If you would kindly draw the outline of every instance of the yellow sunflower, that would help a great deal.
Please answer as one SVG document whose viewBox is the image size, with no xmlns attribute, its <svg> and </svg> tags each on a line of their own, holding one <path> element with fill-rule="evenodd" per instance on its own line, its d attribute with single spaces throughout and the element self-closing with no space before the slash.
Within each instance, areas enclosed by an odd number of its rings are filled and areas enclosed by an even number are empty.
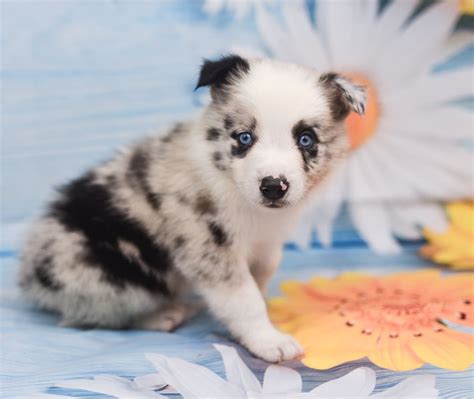
<svg viewBox="0 0 474 399">
<path fill-rule="evenodd" d="M 430 244 L 421 247 L 420 255 L 437 263 L 444 264 L 454 269 L 469 269 L 474 270 L 474 201 L 451 202 L 446 206 L 446 210 L 450 219 L 451 223 L 447 230 L 440 234 L 433 231 L 427 228 L 424 229 L 424 234 Z"/>
<path fill-rule="evenodd" d="M 334 279 L 316 277 L 307 283 L 288 281 L 281 286 L 285 296 L 270 300 L 269 309 L 272 320 L 283 330 L 293 335 L 305 349 L 305 356 L 302 361 L 306 366 L 317 369 L 327 369 L 346 362 L 366 357 L 376 365 L 389 369 L 402 371 L 416 369 L 426 363 L 452 370 L 464 370 L 474 362 L 474 336 L 449 328 L 443 320 L 467 326 L 474 326 L 474 274 L 464 273 L 442 277 L 439 271 L 431 270 L 408 272 L 379 277 L 355 273 L 345 273 Z"/>
<path fill-rule="evenodd" d="M 459 6 L 460 8 L 461 13 L 467 14 L 470 15 L 474 15 L 474 0 L 460 0 Z"/>
</svg>

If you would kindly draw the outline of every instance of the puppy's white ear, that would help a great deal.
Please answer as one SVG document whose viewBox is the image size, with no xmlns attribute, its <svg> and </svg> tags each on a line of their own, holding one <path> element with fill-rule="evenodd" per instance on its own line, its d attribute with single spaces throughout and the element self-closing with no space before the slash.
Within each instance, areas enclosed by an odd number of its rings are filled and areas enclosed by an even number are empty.
<svg viewBox="0 0 474 399">
<path fill-rule="evenodd" d="M 338 121 L 345 119 L 348 115 L 350 111 L 354 111 L 360 115 L 364 115 L 367 98 L 367 95 L 365 87 L 358 85 L 349 79 L 335 73 L 327 73 L 320 76 L 319 81 L 326 91 L 328 97 L 332 115 L 335 120 Z"/>
</svg>

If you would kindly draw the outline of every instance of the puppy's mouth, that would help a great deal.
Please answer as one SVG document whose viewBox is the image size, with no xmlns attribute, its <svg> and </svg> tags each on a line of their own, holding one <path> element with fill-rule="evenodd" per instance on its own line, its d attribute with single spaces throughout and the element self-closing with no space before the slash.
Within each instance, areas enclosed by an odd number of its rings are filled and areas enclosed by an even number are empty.
<svg viewBox="0 0 474 399">
<path fill-rule="evenodd" d="M 262 205 L 267 208 L 274 209 L 278 209 L 287 207 L 290 204 L 285 200 L 266 200 L 262 202 Z"/>
</svg>

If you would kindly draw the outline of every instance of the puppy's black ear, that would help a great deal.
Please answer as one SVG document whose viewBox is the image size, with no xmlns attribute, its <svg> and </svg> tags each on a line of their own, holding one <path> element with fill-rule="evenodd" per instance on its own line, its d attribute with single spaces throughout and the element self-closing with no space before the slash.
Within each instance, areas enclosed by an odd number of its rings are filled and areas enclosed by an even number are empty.
<svg viewBox="0 0 474 399">
<path fill-rule="evenodd" d="M 327 73 L 320 76 L 319 81 L 325 89 L 328 96 L 332 115 L 334 120 L 339 121 L 343 120 L 348 116 L 349 112 L 354 111 L 360 115 L 364 115 L 367 98 L 367 95 L 365 87 L 356 84 L 349 79 L 335 73 Z"/>
<path fill-rule="evenodd" d="M 217 88 L 229 83 L 232 76 L 238 76 L 239 73 L 247 73 L 250 67 L 248 61 L 236 55 L 229 55 L 214 61 L 210 60 L 205 60 L 201 68 L 199 79 L 195 89 L 205 86 L 210 86 Z"/>
</svg>

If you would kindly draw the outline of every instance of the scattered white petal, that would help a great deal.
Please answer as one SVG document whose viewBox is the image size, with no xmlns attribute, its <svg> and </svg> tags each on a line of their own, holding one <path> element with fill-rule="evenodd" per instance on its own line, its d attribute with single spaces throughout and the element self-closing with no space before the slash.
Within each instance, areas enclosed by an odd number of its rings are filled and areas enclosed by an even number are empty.
<svg viewBox="0 0 474 399">
<path fill-rule="evenodd" d="M 238 354 L 235 348 L 229 346 L 214 344 L 215 349 L 218 350 L 223 360 L 226 373 L 227 380 L 242 389 L 248 391 L 261 392 L 262 388 L 257 378 L 256 377 L 242 360 Z"/>
<path fill-rule="evenodd" d="M 133 382 L 127 379 L 121 377 L 110 375 L 98 375 L 92 380 L 84 379 L 70 380 L 58 382 L 54 385 L 62 388 L 79 389 L 110 395 L 120 399 L 141 399 L 163 398 L 165 397 L 150 390 L 145 390 L 140 388 Z"/>
<path fill-rule="evenodd" d="M 139 388 L 159 391 L 161 393 L 176 393 L 177 391 L 172 387 L 164 381 L 163 377 L 158 373 L 151 373 L 153 374 L 148 374 L 134 378 L 134 382 Z"/>
<path fill-rule="evenodd" d="M 133 381 L 113 375 L 100 375 L 91 380 L 84 379 L 63 381 L 54 385 L 59 387 L 85 390 L 124 399 L 143 398 L 167 398 L 153 391 L 166 384 L 172 385 L 175 390 L 166 393 L 179 393 L 186 399 L 230 398 L 249 399 L 291 399 L 343 398 L 391 398 L 396 399 L 437 398 L 438 393 L 435 387 L 435 377 L 430 375 L 421 375 L 408 378 L 397 385 L 381 393 L 371 395 L 376 383 L 376 374 L 372 369 L 365 367 L 358 368 L 342 377 L 323 383 L 309 392 L 302 394 L 302 379 L 297 371 L 280 365 L 270 365 L 265 371 L 262 388 L 257 378 L 239 356 L 234 347 L 214 344 L 222 357 L 228 380 L 224 380 L 207 368 L 179 359 L 157 354 L 144 354 L 160 372 L 137 377 Z M 69 396 L 37 393 L 28 397 L 43 399 L 73 398 Z"/>
<path fill-rule="evenodd" d="M 287 394 L 301 392 L 302 390 L 302 380 L 300 374 L 296 371 L 287 367 L 276 365 L 270 365 L 265 372 L 263 382 L 263 394 Z"/>
<path fill-rule="evenodd" d="M 176 358 L 172 358 L 157 354 L 149 353 L 145 355 L 150 362 L 155 366 L 162 376 L 165 381 L 172 386 L 187 399 L 214 397 L 225 397 L 231 395 L 238 397 L 242 394 L 242 390 L 233 384 L 226 381 L 205 367 L 198 365 Z"/>
<path fill-rule="evenodd" d="M 322 384 L 311 391 L 315 396 L 312 397 L 327 398 L 351 398 L 349 397 L 361 398 L 368 397 L 372 392 L 375 387 L 376 379 L 376 373 L 371 369 L 366 367 L 362 367 L 356 369 L 342 377 L 330 381 Z"/>
</svg>

